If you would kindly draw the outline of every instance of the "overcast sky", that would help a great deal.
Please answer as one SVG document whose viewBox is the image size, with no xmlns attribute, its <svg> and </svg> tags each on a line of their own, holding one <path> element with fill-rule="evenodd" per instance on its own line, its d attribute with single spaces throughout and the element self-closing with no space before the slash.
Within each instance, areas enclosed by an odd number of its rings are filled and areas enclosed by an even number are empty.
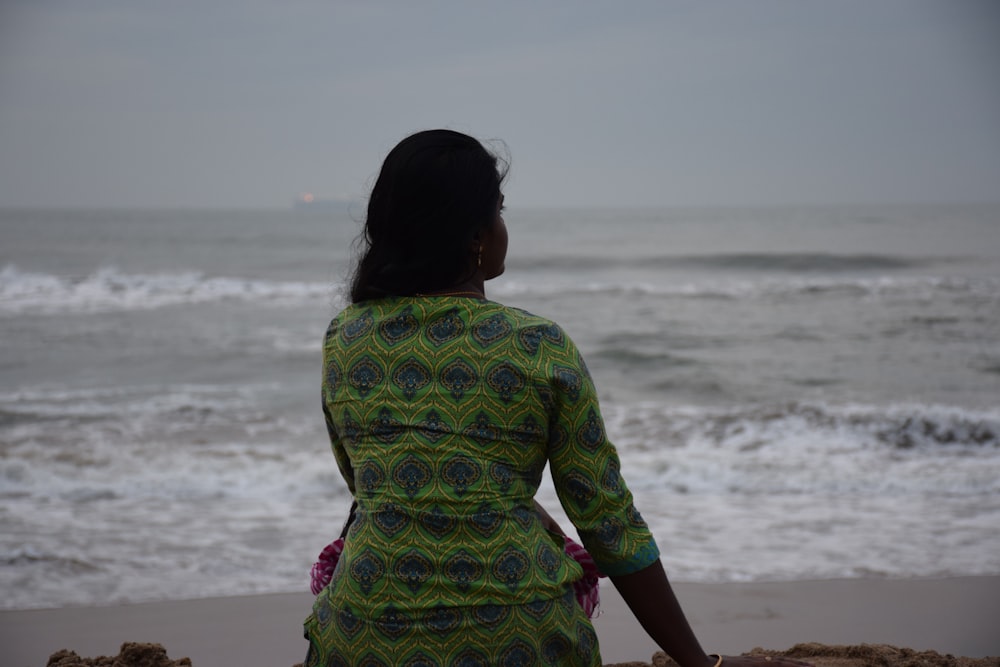
<svg viewBox="0 0 1000 667">
<path fill-rule="evenodd" d="M 399 139 L 416 130 L 444 126 L 505 143 L 513 160 L 507 198 L 511 206 L 739 205 L 1000 200 L 1000 3 L 993 0 L 758 0 L 677 2 L 661 1 L 348 2 L 292 0 L 0 0 L 0 206 L 288 207 L 298 192 L 311 191 L 323 197 L 364 197 L 385 154 Z"/>
</svg>

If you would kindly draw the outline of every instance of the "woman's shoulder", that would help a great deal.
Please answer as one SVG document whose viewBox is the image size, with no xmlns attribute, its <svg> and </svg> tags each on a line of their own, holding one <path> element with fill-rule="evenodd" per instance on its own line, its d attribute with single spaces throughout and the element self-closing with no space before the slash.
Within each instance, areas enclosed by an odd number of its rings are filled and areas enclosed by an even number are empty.
<svg viewBox="0 0 1000 667">
<path fill-rule="evenodd" d="M 560 324 L 549 318 L 537 315 L 521 308 L 499 304 L 495 304 L 497 311 L 510 326 L 520 344 L 530 355 L 534 356 L 542 349 L 575 357 L 577 353 L 575 344 Z"/>
<path fill-rule="evenodd" d="M 376 315 L 372 307 L 372 302 L 366 301 L 353 304 L 348 304 L 333 316 L 328 326 L 324 337 L 327 341 L 346 328 L 356 330 L 369 328 L 375 321 Z"/>
<path fill-rule="evenodd" d="M 487 303 L 496 313 L 501 315 L 511 323 L 516 329 L 528 329 L 537 328 L 563 331 L 559 324 L 553 320 L 546 317 L 537 315 L 529 311 L 519 307 L 506 305 L 496 302 L 488 301 Z"/>
</svg>

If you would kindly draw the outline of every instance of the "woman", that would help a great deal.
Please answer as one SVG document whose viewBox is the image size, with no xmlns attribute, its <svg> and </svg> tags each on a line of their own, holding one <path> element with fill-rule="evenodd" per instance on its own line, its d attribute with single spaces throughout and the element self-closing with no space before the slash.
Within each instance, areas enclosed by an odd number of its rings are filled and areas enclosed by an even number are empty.
<svg viewBox="0 0 1000 667">
<path fill-rule="evenodd" d="M 388 155 L 370 196 L 361 254 L 351 285 L 351 305 L 334 318 L 324 339 L 324 411 L 335 457 L 357 505 L 339 564 L 305 624 L 309 665 L 601 665 L 597 638 L 589 619 L 574 598 L 571 584 L 582 576 L 581 565 L 563 553 L 562 540 L 533 499 L 547 463 L 561 503 L 599 569 L 611 579 L 653 640 L 684 667 L 783 663 L 706 655 L 688 626 L 660 564 L 657 546 L 620 475 L 618 454 L 605 435 L 594 387 L 576 347 L 565 333 L 551 321 L 485 299 L 484 282 L 503 273 L 508 239 L 502 213 L 504 171 L 476 139 L 451 131 L 434 129 L 405 138 Z"/>
</svg>

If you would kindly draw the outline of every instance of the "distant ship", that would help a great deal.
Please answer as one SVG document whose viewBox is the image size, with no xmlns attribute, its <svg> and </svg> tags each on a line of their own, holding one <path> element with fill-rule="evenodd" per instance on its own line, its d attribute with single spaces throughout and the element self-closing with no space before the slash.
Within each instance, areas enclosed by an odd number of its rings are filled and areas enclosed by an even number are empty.
<svg viewBox="0 0 1000 667">
<path fill-rule="evenodd" d="M 298 195 L 295 200 L 293 205 L 295 210 L 319 212 L 349 211 L 353 203 L 351 200 L 318 197 L 309 192 L 303 192 Z"/>
</svg>

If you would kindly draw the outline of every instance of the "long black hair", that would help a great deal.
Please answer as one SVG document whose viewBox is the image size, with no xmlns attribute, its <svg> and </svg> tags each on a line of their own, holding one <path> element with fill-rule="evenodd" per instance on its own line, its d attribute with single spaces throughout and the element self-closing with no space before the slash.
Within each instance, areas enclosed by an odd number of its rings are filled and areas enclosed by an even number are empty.
<svg viewBox="0 0 1000 667">
<path fill-rule="evenodd" d="M 488 151 L 476 139 L 452 130 L 439 129 L 419 132 L 404 139 L 389 152 L 370 195 L 358 261 L 351 282 L 350 298 L 353 303 L 386 296 L 399 296 L 444 289 L 456 285 L 469 277 L 470 249 L 478 232 L 493 221 L 500 196 L 501 185 L 506 175 L 506 163 Z"/>
</svg>

